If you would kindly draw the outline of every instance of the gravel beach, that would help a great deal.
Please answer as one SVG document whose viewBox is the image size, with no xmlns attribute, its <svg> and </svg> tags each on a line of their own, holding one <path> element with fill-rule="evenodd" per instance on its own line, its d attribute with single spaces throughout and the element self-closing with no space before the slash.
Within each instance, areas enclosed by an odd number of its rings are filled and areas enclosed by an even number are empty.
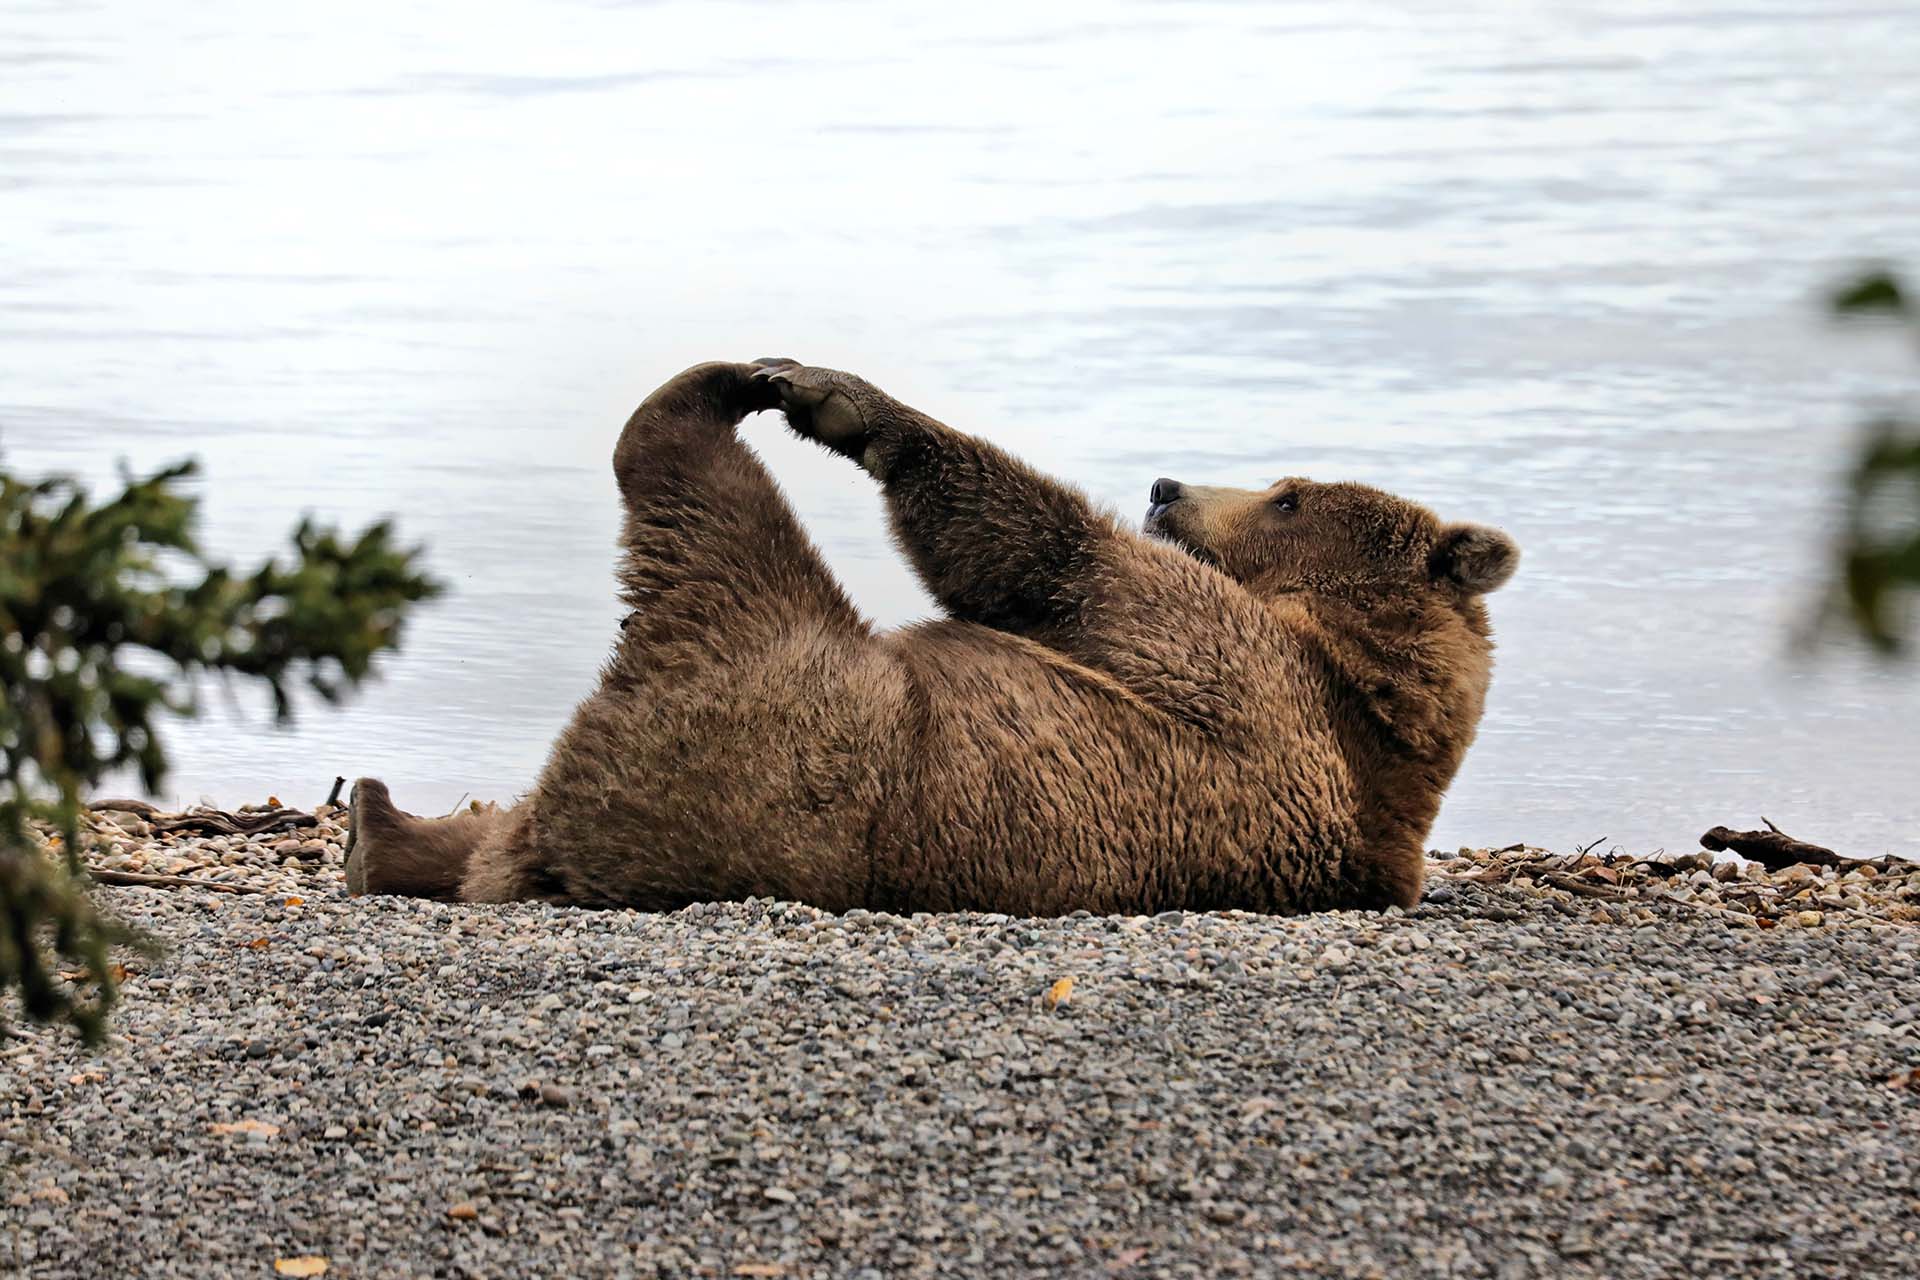
<svg viewBox="0 0 1920 1280">
<path fill-rule="evenodd" d="M 782 902 L 705 905 L 669 915 L 347 897 L 341 882 L 339 813 L 322 808 L 310 825 L 262 837 L 159 834 L 136 813 L 106 818 L 96 866 L 228 885 L 104 886 L 104 903 L 165 946 L 155 958 L 132 955 L 110 1045 L 92 1054 L 47 1027 L 0 1043 L 0 1264 L 36 1277 L 317 1274 L 349 1276 L 1751 1276 L 1913 1277 L 1920 1256 L 1920 871 L 1762 873 L 1692 856 L 1662 864 L 1515 850 L 1437 861 L 1428 900 L 1414 912 L 1271 918 L 1232 913 L 1148 918 L 834 915 Z"/>
</svg>

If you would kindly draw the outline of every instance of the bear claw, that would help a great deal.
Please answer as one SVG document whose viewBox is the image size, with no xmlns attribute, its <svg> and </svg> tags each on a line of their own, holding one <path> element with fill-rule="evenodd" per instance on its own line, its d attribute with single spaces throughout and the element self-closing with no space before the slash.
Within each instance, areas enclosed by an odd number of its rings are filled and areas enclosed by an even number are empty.
<svg viewBox="0 0 1920 1280">
<path fill-rule="evenodd" d="M 868 435 L 867 408 L 877 396 L 873 389 L 855 376 L 831 369 L 769 359 L 755 362 L 752 379 L 777 391 L 779 408 L 785 413 L 790 427 L 797 435 L 816 441 L 857 460 L 863 456 Z"/>
<path fill-rule="evenodd" d="M 753 372 L 754 379 L 770 383 L 779 389 L 785 402 L 806 407 L 815 407 L 840 390 L 846 376 L 835 371 L 806 366 L 794 361 L 769 362 Z"/>
</svg>

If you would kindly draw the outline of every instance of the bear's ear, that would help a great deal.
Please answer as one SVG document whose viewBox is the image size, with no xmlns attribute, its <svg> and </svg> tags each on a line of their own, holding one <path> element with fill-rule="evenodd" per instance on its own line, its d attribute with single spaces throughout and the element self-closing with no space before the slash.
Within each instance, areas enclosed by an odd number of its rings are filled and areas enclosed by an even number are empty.
<svg viewBox="0 0 1920 1280">
<path fill-rule="evenodd" d="M 1452 524 L 1443 529 L 1430 556 L 1429 571 L 1436 580 L 1447 582 L 1470 594 L 1478 595 L 1495 590 L 1506 583 L 1516 570 L 1520 554 L 1516 543 L 1502 531 L 1478 524 Z"/>
</svg>

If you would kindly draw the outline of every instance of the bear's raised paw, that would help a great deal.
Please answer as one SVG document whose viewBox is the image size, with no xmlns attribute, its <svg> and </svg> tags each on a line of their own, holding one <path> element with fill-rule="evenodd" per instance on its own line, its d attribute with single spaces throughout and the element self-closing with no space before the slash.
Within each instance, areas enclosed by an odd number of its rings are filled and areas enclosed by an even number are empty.
<svg viewBox="0 0 1920 1280">
<path fill-rule="evenodd" d="M 764 358 L 755 361 L 754 380 L 767 382 L 779 393 L 779 404 L 792 430 L 803 438 L 813 440 L 857 460 L 863 458 L 871 433 L 871 414 L 885 398 L 876 388 L 857 376 L 835 370 L 803 365 L 788 358 Z"/>
</svg>

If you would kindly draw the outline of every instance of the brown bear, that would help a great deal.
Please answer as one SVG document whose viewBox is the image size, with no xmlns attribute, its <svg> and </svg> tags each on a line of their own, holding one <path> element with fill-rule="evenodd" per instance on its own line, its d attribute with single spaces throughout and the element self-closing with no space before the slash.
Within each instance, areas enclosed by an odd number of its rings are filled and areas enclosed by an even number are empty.
<svg viewBox="0 0 1920 1280">
<path fill-rule="evenodd" d="M 1283 912 L 1413 905 L 1422 891 L 1424 838 L 1481 717 L 1492 651 L 1481 595 L 1508 580 L 1519 554 L 1507 535 L 1479 525 L 1443 523 L 1423 507 L 1363 485 L 1286 479 L 1252 492 L 1155 481 L 1143 535 L 992 445 L 948 428 L 850 375 L 784 361 L 698 365 L 658 389 L 630 418 L 613 455 L 625 516 L 619 578 L 629 614 L 597 690 L 577 709 L 532 792 L 515 806 L 432 821 L 399 812 L 380 783 L 364 778 L 353 791 L 347 875 L 351 891 L 667 910 L 698 901 L 771 895 L 838 910 L 1146 913 L 1175 908 Z M 856 460 L 884 487 L 894 535 L 947 617 L 879 633 L 854 610 L 759 459 L 735 434 L 747 414 L 779 407 L 796 433 Z"/>
</svg>

